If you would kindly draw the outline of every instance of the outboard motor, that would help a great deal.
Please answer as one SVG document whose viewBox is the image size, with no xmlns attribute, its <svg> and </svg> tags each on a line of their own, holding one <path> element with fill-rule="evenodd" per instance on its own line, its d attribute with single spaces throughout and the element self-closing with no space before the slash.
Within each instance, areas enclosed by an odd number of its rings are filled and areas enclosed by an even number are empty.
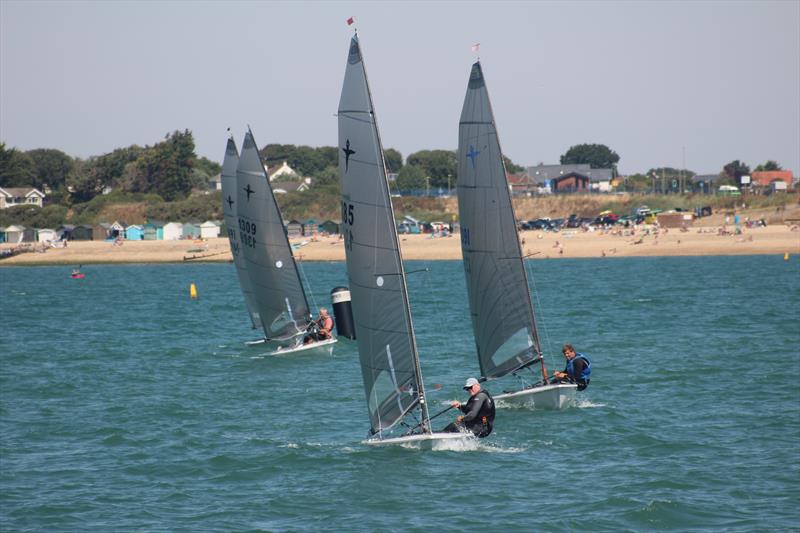
<svg viewBox="0 0 800 533">
<path fill-rule="evenodd" d="M 354 340 L 356 336 L 352 311 L 350 290 L 346 287 L 335 287 L 331 292 L 331 299 L 337 333 L 337 336 L 344 337 Z"/>
</svg>

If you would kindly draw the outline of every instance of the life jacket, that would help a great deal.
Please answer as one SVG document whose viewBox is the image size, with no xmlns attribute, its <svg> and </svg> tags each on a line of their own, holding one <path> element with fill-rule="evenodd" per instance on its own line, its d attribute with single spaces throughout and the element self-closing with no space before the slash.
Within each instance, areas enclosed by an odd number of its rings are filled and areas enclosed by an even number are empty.
<svg viewBox="0 0 800 533">
<path fill-rule="evenodd" d="M 484 394 L 488 401 L 484 401 L 476 419 L 472 423 L 471 429 L 480 439 L 487 436 L 493 431 L 493 423 L 495 416 L 495 401 L 487 390 L 482 389 L 468 401 L 466 410 L 468 411 L 472 402 L 476 401 L 479 395 Z"/>
<path fill-rule="evenodd" d="M 591 371 L 591 361 L 584 355 L 580 353 L 576 353 L 575 357 L 568 361 L 566 367 L 565 372 L 567 373 L 571 380 L 584 387 L 589 384 Z M 581 373 L 579 377 L 575 375 L 574 363 L 579 358 L 585 360 L 586 366 Z"/>
</svg>

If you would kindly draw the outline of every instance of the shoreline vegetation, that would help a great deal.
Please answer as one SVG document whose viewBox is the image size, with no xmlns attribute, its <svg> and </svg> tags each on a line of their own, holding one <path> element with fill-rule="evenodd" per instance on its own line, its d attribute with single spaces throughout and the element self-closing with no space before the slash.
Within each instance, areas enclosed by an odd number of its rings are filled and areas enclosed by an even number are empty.
<svg viewBox="0 0 800 533">
<path fill-rule="evenodd" d="M 695 225 L 685 230 L 648 227 L 616 228 L 610 231 L 584 231 L 579 229 L 550 232 L 536 230 L 520 231 L 520 238 L 524 256 L 531 259 L 692 256 L 800 254 L 800 208 L 793 208 L 782 223 L 769 224 L 765 227 L 747 227 L 741 224 L 738 233 L 732 224 L 725 225 L 721 217 L 708 217 L 695 221 Z M 67 247 L 49 249 L 40 243 L 27 245 L 38 251 L 18 254 L 0 260 L 0 266 L 69 265 L 101 264 L 225 262 L 232 260 L 227 238 L 220 237 L 204 240 L 140 241 L 125 241 L 121 244 L 107 241 L 70 241 Z M 458 260 L 462 258 L 459 236 L 433 237 L 429 234 L 401 234 L 399 238 L 404 260 Z M 338 235 L 291 238 L 295 258 L 300 261 L 345 261 L 344 243 Z M 20 245 L 1 244 L 0 250 L 10 249 Z M 750 213 L 751 221 L 761 218 L 758 213 Z"/>
</svg>

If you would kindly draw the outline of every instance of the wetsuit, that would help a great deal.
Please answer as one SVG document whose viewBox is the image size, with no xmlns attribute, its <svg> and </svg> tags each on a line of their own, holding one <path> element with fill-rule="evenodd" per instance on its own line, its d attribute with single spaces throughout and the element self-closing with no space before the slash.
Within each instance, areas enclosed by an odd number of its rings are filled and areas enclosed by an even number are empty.
<svg viewBox="0 0 800 533">
<path fill-rule="evenodd" d="M 459 408 L 465 414 L 461 422 L 452 423 L 443 429 L 444 432 L 455 432 L 460 430 L 460 427 L 465 427 L 473 432 L 477 437 L 482 438 L 487 436 L 493 431 L 493 422 L 495 415 L 495 403 L 488 391 L 482 389 L 476 394 L 470 397 L 466 404 L 462 404 Z"/>
</svg>

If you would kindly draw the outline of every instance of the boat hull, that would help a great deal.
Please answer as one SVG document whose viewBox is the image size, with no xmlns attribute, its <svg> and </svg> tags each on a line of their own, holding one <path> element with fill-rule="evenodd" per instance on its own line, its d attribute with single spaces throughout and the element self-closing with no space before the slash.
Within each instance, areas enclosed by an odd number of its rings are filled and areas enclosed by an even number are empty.
<svg viewBox="0 0 800 533">
<path fill-rule="evenodd" d="M 279 356 L 283 357 L 304 354 L 321 354 L 332 355 L 333 349 L 333 345 L 337 342 L 337 338 L 333 338 L 306 344 L 302 344 L 295 347 L 280 347 L 263 355 L 266 356 Z"/>
<path fill-rule="evenodd" d="M 531 406 L 537 409 L 555 410 L 559 410 L 569 406 L 574 403 L 577 385 L 570 383 L 562 384 L 550 384 L 546 385 L 503 394 L 495 395 L 494 398 L 500 405 L 504 404 L 514 406 Z"/>
<path fill-rule="evenodd" d="M 451 433 L 435 432 L 381 439 L 375 438 L 362 441 L 362 443 L 371 446 L 377 446 L 408 445 L 418 447 L 433 448 L 436 443 L 447 442 L 454 442 L 458 441 L 462 442 L 476 438 L 470 433 L 465 433 L 455 432 Z"/>
</svg>

